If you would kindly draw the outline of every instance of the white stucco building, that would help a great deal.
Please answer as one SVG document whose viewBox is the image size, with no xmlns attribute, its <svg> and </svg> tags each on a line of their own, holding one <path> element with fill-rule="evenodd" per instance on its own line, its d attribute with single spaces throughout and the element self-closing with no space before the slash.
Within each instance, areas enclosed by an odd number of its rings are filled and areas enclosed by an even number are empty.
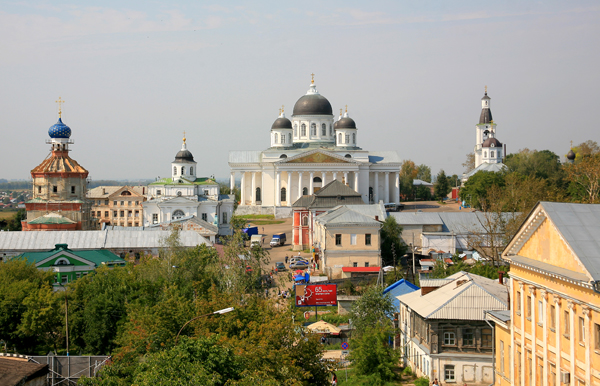
<svg viewBox="0 0 600 386">
<path fill-rule="evenodd" d="M 231 151 L 229 155 L 229 163 L 231 170 L 231 186 L 233 187 L 237 176 L 241 176 L 241 202 L 237 209 L 238 213 L 273 213 L 281 215 L 291 215 L 291 205 L 300 197 L 311 194 L 335 179 L 340 181 L 360 193 L 365 203 L 376 203 L 380 201 L 399 203 L 399 174 L 401 161 L 396 151 L 367 151 L 358 146 L 358 129 L 354 120 L 350 118 L 347 111 L 335 121 L 330 102 L 318 92 L 313 78 L 308 92 L 295 103 L 291 120 L 285 117 L 283 110 L 272 126 L 270 136 L 271 146 L 263 151 Z"/>
<path fill-rule="evenodd" d="M 498 172 L 507 167 L 502 163 L 505 156 L 506 148 L 496 137 L 496 124 L 493 120 L 491 110 L 491 99 L 487 94 L 487 85 L 482 100 L 482 109 L 479 122 L 476 126 L 476 143 L 473 151 L 475 158 L 475 168 L 462 176 L 461 181 L 466 182 L 468 178 L 479 171 L 485 171 Z"/>
<path fill-rule="evenodd" d="M 171 177 L 161 179 L 149 184 L 147 201 L 143 203 L 144 212 L 144 226 L 148 226 L 181 219 L 185 217 L 194 216 L 200 220 L 219 227 L 219 235 L 231 234 L 229 222 L 233 213 L 234 195 L 221 195 L 219 186 L 213 179 L 206 177 L 197 178 L 197 164 L 194 160 L 192 153 L 187 149 L 186 138 L 184 138 L 182 147 L 171 164 Z"/>
</svg>

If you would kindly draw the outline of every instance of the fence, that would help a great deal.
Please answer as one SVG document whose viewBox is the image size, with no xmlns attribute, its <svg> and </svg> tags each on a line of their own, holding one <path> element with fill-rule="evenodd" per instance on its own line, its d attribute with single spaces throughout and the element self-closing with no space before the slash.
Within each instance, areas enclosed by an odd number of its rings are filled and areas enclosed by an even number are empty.
<svg viewBox="0 0 600 386">
<path fill-rule="evenodd" d="M 110 362 L 111 356 L 27 356 L 30 361 L 41 364 L 48 364 L 49 368 L 49 372 L 47 378 L 47 386 L 65 386 L 76 385 L 79 378 L 83 376 L 90 377 L 96 376 L 98 372 L 106 363 Z"/>
</svg>

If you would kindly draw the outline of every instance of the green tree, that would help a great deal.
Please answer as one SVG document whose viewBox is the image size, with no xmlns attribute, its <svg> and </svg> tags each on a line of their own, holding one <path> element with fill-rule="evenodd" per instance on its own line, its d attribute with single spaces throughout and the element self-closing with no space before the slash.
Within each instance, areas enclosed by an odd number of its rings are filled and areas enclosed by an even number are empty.
<svg viewBox="0 0 600 386">
<path fill-rule="evenodd" d="M 587 203 L 598 203 L 600 191 L 600 153 L 593 153 L 595 154 L 581 156 L 580 160 L 572 164 L 566 165 L 565 168 L 567 175 L 567 179 L 570 183 L 569 188 L 569 192 L 575 201 Z"/>
<path fill-rule="evenodd" d="M 487 196 L 488 191 L 494 184 L 500 187 L 504 187 L 504 173 L 499 173 L 484 171 L 479 171 L 471 176 L 465 184 L 460 190 L 460 198 L 476 208 L 481 209 L 481 203 Z"/>
<path fill-rule="evenodd" d="M 436 182 L 434 188 L 434 194 L 436 199 L 441 200 L 448 195 L 451 190 L 447 177 L 443 169 L 437 174 Z"/>
<path fill-rule="evenodd" d="M 431 170 L 427 165 L 423 164 L 422 164 L 417 167 L 417 171 L 416 178 L 422 180 L 422 181 L 431 182 Z"/>
<path fill-rule="evenodd" d="M 392 322 L 394 314 L 396 310 L 394 306 L 393 301 L 390 295 L 382 293 L 382 289 L 376 286 L 370 286 L 363 294 L 360 298 L 353 303 L 350 313 L 350 318 L 355 329 L 354 336 L 359 337 L 374 328 L 381 328 L 384 333 L 394 333 L 394 327 Z"/>
<path fill-rule="evenodd" d="M 42 354 L 46 354 L 50 348 L 55 352 L 58 352 L 58 347 L 62 345 L 62 340 L 65 335 L 64 325 L 65 305 L 60 299 L 58 294 L 54 292 L 50 284 L 46 283 L 39 288 L 33 291 L 24 299 L 23 304 L 26 308 L 21 320 L 18 330 L 23 336 L 35 336 L 39 338 L 41 344 L 35 350 Z M 61 293 L 60 296 L 64 297 L 66 293 Z"/>
<path fill-rule="evenodd" d="M 401 196 L 405 199 L 413 199 L 413 181 L 417 176 L 418 171 L 416 166 L 414 162 L 410 160 L 404 160 L 402 164 L 399 176 L 400 182 L 400 188 Z"/>
<path fill-rule="evenodd" d="M 383 265 L 390 265 L 394 264 L 394 256 L 397 264 L 402 256 L 407 252 L 407 247 L 401 239 L 402 230 L 402 226 L 397 223 L 396 218 L 389 215 L 383 223 L 381 230 L 381 254 Z"/>
<path fill-rule="evenodd" d="M 465 162 L 461 165 L 464 167 L 465 173 L 468 173 L 474 169 L 475 169 L 475 156 L 473 152 L 469 152 L 471 153 L 467 153 Z"/>
<path fill-rule="evenodd" d="M 384 381 L 390 381 L 397 378 L 393 370 L 398 365 L 398 361 L 400 357 L 400 352 L 392 348 L 388 343 L 389 335 L 388 330 L 377 326 L 366 331 L 360 338 L 352 340 L 353 348 L 349 359 L 352 361 L 357 373 L 367 375 L 374 375 L 376 378 L 375 382 L 382 384 L 379 380 Z"/>
</svg>

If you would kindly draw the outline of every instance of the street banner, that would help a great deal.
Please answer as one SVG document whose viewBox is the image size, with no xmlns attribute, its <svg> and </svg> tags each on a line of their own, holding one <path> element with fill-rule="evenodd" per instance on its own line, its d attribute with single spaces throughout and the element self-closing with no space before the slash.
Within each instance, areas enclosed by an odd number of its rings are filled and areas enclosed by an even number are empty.
<svg viewBox="0 0 600 386">
<path fill-rule="evenodd" d="M 307 285 L 296 285 L 295 288 L 296 294 L 295 299 L 297 307 L 324 306 L 337 306 L 337 284 L 309 284 Z"/>
</svg>

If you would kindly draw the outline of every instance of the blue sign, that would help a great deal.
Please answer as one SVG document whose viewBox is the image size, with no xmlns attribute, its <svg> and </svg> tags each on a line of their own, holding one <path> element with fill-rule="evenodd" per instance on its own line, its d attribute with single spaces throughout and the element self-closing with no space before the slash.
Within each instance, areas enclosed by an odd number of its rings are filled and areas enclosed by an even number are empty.
<svg viewBox="0 0 600 386">
<path fill-rule="evenodd" d="M 341 345 L 341 348 L 344 350 L 348 350 L 349 346 L 347 342 L 343 342 Z"/>
</svg>

